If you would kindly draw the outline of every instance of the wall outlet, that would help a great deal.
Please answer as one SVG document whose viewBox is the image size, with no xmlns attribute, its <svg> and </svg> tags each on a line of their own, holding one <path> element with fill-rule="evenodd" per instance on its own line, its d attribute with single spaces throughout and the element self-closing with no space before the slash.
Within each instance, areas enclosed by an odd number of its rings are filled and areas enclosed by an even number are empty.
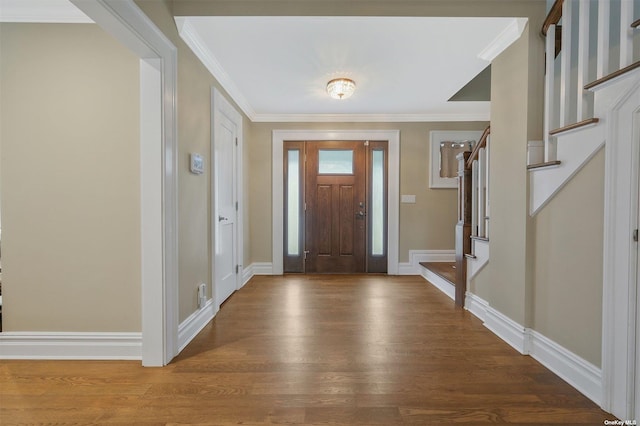
<svg viewBox="0 0 640 426">
<path fill-rule="evenodd" d="M 202 309 L 205 305 L 207 300 L 206 287 L 206 283 L 202 283 L 198 286 L 197 290 L 198 300 L 198 307 Z"/>
</svg>

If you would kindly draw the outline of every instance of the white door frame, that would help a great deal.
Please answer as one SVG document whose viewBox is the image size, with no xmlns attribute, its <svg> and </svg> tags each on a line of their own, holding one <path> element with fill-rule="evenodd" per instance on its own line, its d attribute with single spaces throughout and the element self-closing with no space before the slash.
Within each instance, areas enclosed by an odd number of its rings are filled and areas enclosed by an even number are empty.
<svg viewBox="0 0 640 426">
<path fill-rule="evenodd" d="M 640 122 L 640 72 L 629 73 L 607 83 L 596 92 L 596 115 L 606 124 L 604 218 L 604 229 L 602 339 L 602 408 L 624 420 L 635 418 L 634 398 L 635 388 L 634 372 L 636 364 L 636 290 L 637 281 L 636 270 L 637 243 L 632 240 L 632 231 L 637 226 L 640 143 L 640 132 L 636 125 Z"/>
<path fill-rule="evenodd" d="M 389 142 L 388 185 L 388 261 L 387 270 L 389 275 L 398 275 L 399 237 L 399 190 L 400 134 L 399 130 L 339 130 L 335 131 L 319 130 L 274 130 L 272 134 L 272 274 L 277 275 L 283 274 L 283 193 L 284 189 L 283 160 L 283 141 L 366 140 L 373 140 L 378 141 L 385 140 Z"/>
<path fill-rule="evenodd" d="M 235 281 L 236 290 L 242 286 L 242 277 L 244 249 L 243 244 L 243 179 L 243 117 L 235 108 L 220 92 L 217 88 L 212 87 L 211 93 L 212 102 L 211 107 L 212 121 L 211 134 L 211 154 L 210 158 L 211 170 L 211 239 L 212 249 L 215 246 L 215 231 L 217 224 L 215 198 L 215 172 L 213 168 L 215 161 L 215 134 L 222 116 L 233 122 L 236 127 L 238 140 L 236 150 L 234 170 L 236 187 L 234 191 L 238 205 L 236 213 L 236 223 L 234 235 L 236 251 L 235 255 L 238 266 Z M 216 286 L 215 249 L 212 250 L 211 268 L 212 286 L 211 293 L 216 305 L 216 312 L 219 308 L 220 302 L 215 291 Z"/>
<path fill-rule="evenodd" d="M 142 337 L 142 365 L 147 366 L 164 366 L 178 353 L 178 298 L 177 155 L 177 123 L 176 104 L 177 82 L 177 49 L 171 42 L 140 9 L 132 0 L 70 0 L 104 30 L 128 48 L 140 58 L 141 100 L 141 147 L 141 237 Z"/>
</svg>

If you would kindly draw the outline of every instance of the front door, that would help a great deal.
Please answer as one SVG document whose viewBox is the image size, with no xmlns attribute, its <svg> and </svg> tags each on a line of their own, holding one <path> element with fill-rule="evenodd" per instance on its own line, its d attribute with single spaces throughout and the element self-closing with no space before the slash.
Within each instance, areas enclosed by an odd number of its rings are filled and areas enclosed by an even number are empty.
<svg viewBox="0 0 640 426">
<path fill-rule="evenodd" d="M 353 141 L 341 142 L 332 141 L 309 143 L 306 148 L 305 223 L 306 273 L 352 273 L 365 272 L 366 232 L 366 176 L 365 172 L 366 150 L 364 141 Z"/>
</svg>

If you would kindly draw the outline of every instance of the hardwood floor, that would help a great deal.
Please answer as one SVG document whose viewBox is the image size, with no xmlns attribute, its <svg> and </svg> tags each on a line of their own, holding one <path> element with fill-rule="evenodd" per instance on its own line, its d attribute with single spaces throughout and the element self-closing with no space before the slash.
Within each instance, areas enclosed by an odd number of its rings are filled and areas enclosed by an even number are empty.
<svg viewBox="0 0 640 426">
<path fill-rule="evenodd" d="M 223 305 L 215 320 L 166 368 L 142 368 L 139 362 L 57 361 L 2 361 L 0 365 L 0 424 L 34 423 L 194 424 L 301 424 L 386 425 L 407 424 L 428 425 L 504 423 L 535 425 L 602 425 L 605 419 L 614 419 L 530 357 L 522 356 L 491 333 L 471 313 L 454 309 L 452 301 L 419 277 L 355 276 L 293 276 L 255 278 Z"/>
</svg>

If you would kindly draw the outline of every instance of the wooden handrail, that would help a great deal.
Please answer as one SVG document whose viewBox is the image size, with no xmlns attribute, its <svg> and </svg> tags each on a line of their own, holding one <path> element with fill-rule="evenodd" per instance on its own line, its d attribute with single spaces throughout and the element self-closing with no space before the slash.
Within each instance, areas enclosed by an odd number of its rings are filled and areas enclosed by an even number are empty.
<svg viewBox="0 0 640 426">
<path fill-rule="evenodd" d="M 584 89 L 589 90 L 601 84 L 618 77 L 622 75 L 635 69 L 640 67 L 640 61 L 636 61 L 630 65 L 601 78 L 589 84 L 585 85 Z"/>
<path fill-rule="evenodd" d="M 640 19 L 635 20 L 631 25 L 631 28 L 638 28 L 640 25 Z"/>
<path fill-rule="evenodd" d="M 551 25 L 556 25 L 560 20 L 562 16 L 562 7 L 564 0 L 555 0 L 555 1 L 544 22 L 541 31 L 542 36 L 546 37 L 548 29 Z"/>
<path fill-rule="evenodd" d="M 480 139 L 474 148 L 466 164 L 466 168 L 469 169 L 471 168 L 474 160 L 478 158 L 479 150 L 485 147 L 487 143 L 487 139 L 490 133 L 490 125 L 484 131 Z"/>
</svg>

